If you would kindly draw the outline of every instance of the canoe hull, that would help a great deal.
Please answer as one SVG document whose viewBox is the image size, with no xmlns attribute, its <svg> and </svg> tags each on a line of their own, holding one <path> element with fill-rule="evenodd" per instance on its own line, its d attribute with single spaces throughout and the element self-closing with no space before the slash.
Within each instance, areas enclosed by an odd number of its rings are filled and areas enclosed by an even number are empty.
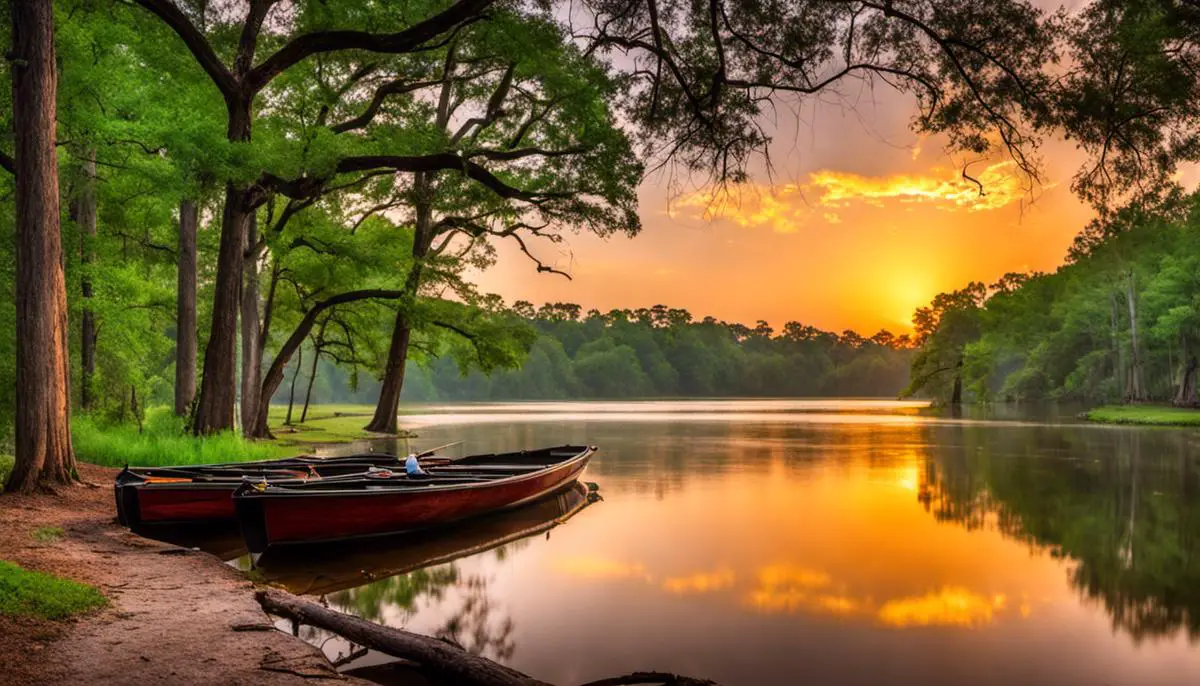
<svg viewBox="0 0 1200 686">
<path fill-rule="evenodd" d="M 573 458 L 534 473 L 482 484 L 427 489 L 362 491 L 353 493 L 259 493 L 247 486 L 238 491 L 233 500 L 241 530 L 251 553 L 260 554 L 273 546 L 333 541 L 392 534 L 438 526 L 521 505 L 564 489 L 575 483 L 586 467 L 592 453 L 590 449 Z"/>
</svg>

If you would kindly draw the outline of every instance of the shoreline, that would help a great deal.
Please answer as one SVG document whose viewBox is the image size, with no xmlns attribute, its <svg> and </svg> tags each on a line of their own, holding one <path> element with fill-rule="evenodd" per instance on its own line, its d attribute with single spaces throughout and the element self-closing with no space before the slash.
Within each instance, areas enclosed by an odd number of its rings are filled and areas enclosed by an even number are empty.
<svg viewBox="0 0 1200 686">
<path fill-rule="evenodd" d="M 1083 413 L 1082 417 L 1091 422 L 1114 425 L 1152 427 L 1195 427 L 1200 428 L 1200 409 L 1185 408 L 1168 405 L 1138 404 L 1140 405 L 1105 405 L 1093 408 Z"/>
<path fill-rule="evenodd" d="M 84 463 L 78 465 L 83 484 L 67 488 L 55 495 L 0 495 L 0 516 L 7 524 L 0 529 L 0 549 L 5 559 L 30 569 L 93 585 L 109 599 L 108 607 L 62 621 L 0 616 L 0 683 L 13 684 L 150 682 L 252 684 L 338 681 L 352 684 L 368 682 L 338 674 L 317 647 L 278 630 L 255 598 L 256 585 L 213 555 L 137 536 L 117 524 L 113 510 L 111 482 L 118 470 Z M 62 538 L 51 542 L 37 542 L 33 531 L 46 525 L 62 528 Z"/>
</svg>

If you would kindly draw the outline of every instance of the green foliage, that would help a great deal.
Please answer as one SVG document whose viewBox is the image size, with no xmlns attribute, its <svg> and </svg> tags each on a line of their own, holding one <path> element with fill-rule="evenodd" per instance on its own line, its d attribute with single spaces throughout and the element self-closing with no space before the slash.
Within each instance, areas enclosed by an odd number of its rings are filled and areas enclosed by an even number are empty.
<svg viewBox="0 0 1200 686">
<path fill-rule="evenodd" d="M 882 332 L 868 339 L 849 331 L 840 335 L 790 322 L 778 336 L 762 322 L 754 329 L 709 318 L 696 322 L 688 311 L 660 306 L 644 309 L 581 313 L 580 305 L 554 302 L 535 310 L 529 302 L 515 302 L 512 313 L 522 315 L 539 334 L 520 368 L 492 373 L 490 377 L 476 371 L 466 373 L 446 359 L 429 359 L 424 367 L 411 366 L 406 375 L 405 398 L 409 400 L 614 398 L 680 396 L 895 396 L 905 385 L 911 355 L 909 337 Z"/>
<path fill-rule="evenodd" d="M 32 617 L 47 619 L 63 619 L 105 606 L 108 602 L 102 593 L 93 587 L 73 581 L 25 569 L 15 564 L 0 560 L 0 615 Z"/>
<path fill-rule="evenodd" d="M 1200 352 L 1200 197 L 1176 191 L 1153 203 L 1135 203 L 1104 215 L 1084 228 L 1074 242 L 1066 264 L 1051 274 L 1008 275 L 988 288 L 974 283 L 972 296 L 962 300 L 962 292 L 939 295 L 932 306 L 918 311 L 921 348 L 914 360 L 911 388 L 944 400 L 949 395 L 948 385 L 928 382 L 938 371 L 962 361 L 961 375 L 967 400 L 1031 401 L 1065 399 L 1096 403 L 1129 400 L 1154 400 L 1188 404 L 1200 402 L 1195 393 L 1196 368 L 1192 363 Z M 936 316 L 937 309 L 959 299 L 958 319 Z"/>
<path fill-rule="evenodd" d="M 4 453 L 0 453 L 0 482 L 6 481 L 13 467 L 14 459 L 11 454 Z"/>
</svg>

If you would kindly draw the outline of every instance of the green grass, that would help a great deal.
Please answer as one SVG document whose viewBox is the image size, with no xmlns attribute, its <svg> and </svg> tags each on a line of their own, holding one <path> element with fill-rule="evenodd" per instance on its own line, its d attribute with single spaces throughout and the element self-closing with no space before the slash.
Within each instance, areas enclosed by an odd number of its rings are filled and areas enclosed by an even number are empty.
<svg viewBox="0 0 1200 686">
<path fill-rule="evenodd" d="M 294 454 L 297 450 L 266 442 L 248 441 L 231 432 L 204 437 L 194 437 L 178 429 L 153 425 L 148 421 L 144 430 L 140 433 L 135 425 L 101 425 L 88 416 L 80 416 L 72 421 L 72 433 L 76 455 L 81 461 L 118 468 L 125 465 L 150 466 L 217 463 L 268 459 Z"/>
<path fill-rule="evenodd" d="M 43 526 L 36 529 L 32 534 L 33 539 L 40 543 L 52 543 L 58 541 L 63 537 L 64 533 L 62 529 L 58 527 Z"/>
<path fill-rule="evenodd" d="M 107 424 L 85 415 L 76 416 L 71 425 L 76 458 L 84 462 L 113 467 L 222 463 L 281 458 L 312 451 L 318 445 L 345 443 L 383 436 L 362 430 L 371 418 L 373 407 L 366 405 L 315 405 L 310 408 L 306 422 L 288 427 L 283 424 L 287 407 L 272 406 L 268 420 L 276 440 L 250 441 L 231 431 L 207 437 L 194 437 L 186 432 L 182 419 L 174 416 L 168 407 L 160 407 L 149 409 L 142 431 L 130 424 Z M 298 422 L 299 408 L 293 411 L 293 420 Z M 0 461 L 0 471 L 7 463 Z M 11 467 L 11 457 L 6 466 Z"/>
<path fill-rule="evenodd" d="M 1093 409 L 1086 413 L 1086 418 L 1092 421 L 1114 424 L 1166 426 L 1200 426 L 1200 410 L 1165 406 L 1141 405 L 1111 405 Z"/>
<path fill-rule="evenodd" d="M 310 406 L 305 423 L 299 424 L 300 408 L 293 408 L 293 426 L 285 426 L 286 406 L 274 405 L 270 408 L 269 423 L 279 445 L 292 446 L 345 443 L 372 438 L 377 438 L 382 435 L 365 431 L 363 427 L 369 422 L 375 407 L 368 405 L 330 404 Z"/>
<path fill-rule="evenodd" d="M 91 586 L 41 573 L 27 570 L 10 562 L 0 561 L 0 615 L 35 617 L 47 619 L 61 619 L 92 610 L 106 605 L 108 601 L 100 591 Z"/>
<path fill-rule="evenodd" d="M 14 460 L 13 455 L 4 454 L 0 454 L 0 489 L 7 480 L 13 466 Z"/>
</svg>

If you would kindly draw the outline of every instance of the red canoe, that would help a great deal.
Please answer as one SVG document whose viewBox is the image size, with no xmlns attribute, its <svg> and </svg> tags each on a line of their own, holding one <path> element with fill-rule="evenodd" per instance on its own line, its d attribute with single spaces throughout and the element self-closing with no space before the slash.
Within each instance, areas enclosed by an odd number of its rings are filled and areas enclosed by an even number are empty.
<svg viewBox="0 0 1200 686">
<path fill-rule="evenodd" d="M 235 493 L 233 499 L 242 533 L 251 554 L 261 554 L 271 546 L 320 542 L 392 534 L 441 525 L 530 502 L 570 486 L 582 473 L 596 448 L 584 446 L 564 446 L 555 448 L 462 458 L 446 465 L 429 468 L 426 476 L 410 477 L 401 472 L 380 472 L 354 479 L 316 480 L 303 483 L 281 482 L 244 483 Z"/>
<path fill-rule="evenodd" d="M 403 468 L 403 460 L 391 455 L 362 454 L 335 458 L 324 458 L 305 456 L 268 461 L 203 465 L 186 465 L 170 467 L 132 468 L 127 466 L 116 478 L 114 486 L 118 518 L 123 525 L 136 529 L 148 524 L 173 524 L 205 522 L 236 519 L 231 495 L 246 478 L 280 480 L 340 477 L 364 473 L 373 468 Z"/>
</svg>

